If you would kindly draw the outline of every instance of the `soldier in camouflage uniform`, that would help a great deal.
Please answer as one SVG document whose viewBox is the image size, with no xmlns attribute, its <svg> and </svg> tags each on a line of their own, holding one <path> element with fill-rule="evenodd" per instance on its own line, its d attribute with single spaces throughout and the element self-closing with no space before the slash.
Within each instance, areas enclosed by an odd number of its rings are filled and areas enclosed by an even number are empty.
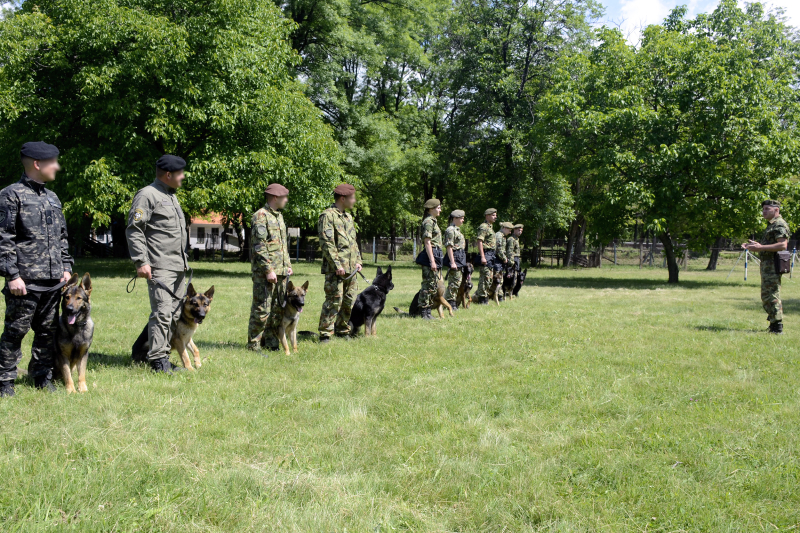
<svg viewBox="0 0 800 533">
<path fill-rule="evenodd" d="M 510 259 L 507 255 L 507 238 L 513 230 L 513 225 L 509 222 L 503 222 L 501 225 L 501 229 L 495 235 L 495 239 L 496 245 L 495 252 L 497 259 L 494 266 L 494 270 L 502 270 Z M 504 301 L 504 295 L 502 287 L 498 287 L 498 301 Z"/>
<path fill-rule="evenodd" d="M 350 332 L 349 321 L 358 286 L 355 272 L 362 269 L 361 258 L 353 218 L 347 211 L 353 208 L 356 201 L 355 188 L 349 184 L 341 184 L 334 189 L 334 203 L 319 216 L 318 231 L 322 253 L 322 272 L 325 276 L 325 301 L 322 307 L 318 330 L 321 343 L 328 342 L 333 334 L 341 338 L 347 338 Z"/>
<path fill-rule="evenodd" d="M 420 254 L 417 262 L 422 265 L 422 280 L 419 298 L 419 305 L 422 318 L 428 320 L 433 318 L 431 314 L 432 299 L 436 292 L 443 257 L 442 252 L 442 233 L 436 221 L 442 210 L 440 201 L 434 198 L 428 200 L 424 203 L 425 213 L 420 228 L 420 234 L 423 244 L 423 249 Z"/>
<path fill-rule="evenodd" d="M 55 341 L 60 293 L 57 286 L 70 278 L 73 261 L 68 252 L 67 231 L 60 201 L 55 193 L 45 188 L 45 183 L 53 181 L 59 168 L 57 160 L 59 152 L 55 146 L 41 142 L 25 143 L 20 151 L 24 172 L 20 180 L 0 191 L 0 272 L 5 278 L 6 284 L 3 290 L 6 305 L 4 330 L 0 339 L 0 396 L 14 396 L 14 381 L 17 376 L 17 366 L 22 357 L 21 342 L 30 329 L 35 330 L 29 371 L 37 388 L 53 391 L 52 370 L 55 363 Z"/>
<path fill-rule="evenodd" d="M 280 211 L 284 208 L 288 200 L 288 189 L 274 182 L 265 189 L 266 205 L 254 213 L 251 223 L 252 235 L 251 267 L 253 284 L 253 295 L 248 330 L 248 338 L 247 349 L 255 351 L 261 346 L 273 350 L 278 350 L 277 332 L 283 317 L 283 303 L 286 296 L 287 278 L 293 273 L 289 256 L 287 229 Z"/>
<path fill-rule="evenodd" d="M 456 299 L 463 275 L 461 269 L 466 265 L 465 246 L 465 239 L 459 228 L 463 224 L 465 215 L 464 210 L 455 210 L 450 214 L 448 227 L 445 231 L 444 240 L 444 245 L 447 251 L 446 258 L 446 263 L 449 267 L 449 271 L 447 275 L 448 285 L 445 294 L 445 298 L 450 304 L 454 311 L 457 309 Z"/>
<path fill-rule="evenodd" d="M 522 233 L 523 225 L 521 224 L 516 224 L 513 228 L 513 233 L 506 238 L 506 254 L 509 260 L 514 262 L 515 266 L 514 277 L 514 284 L 516 284 L 517 278 L 520 271 L 521 259 L 520 237 Z"/>
<path fill-rule="evenodd" d="M 761 280 L 761 298 L 763 307 L 768 315 L 770 333 L 781 334 L 783 330 L 782 317 L 782 303 L 780 297 L 781 275 L 775 271 L 775 256 L 777 251 L 783 251 L 787 249 L 790 230 L 787 223 L 780 215 L 780 203 L 774 200 L 767 200 L 762 203 L 762 215 L 769 222 L 759 242 L 751 240 L 741 246 L 746 249 L 759 252 Z"/>
<path fill-rule="evenodd" d="M 477 241 L 480 260 L 481 264 L 479 281 L 475 296 L 478 300 L 478 304 L 488 305 L 488 290 L 491 284 L 491 279 L 494 267 L 496 242 L 495 233 L 492 226 L 497 218 L 496 209 L 490 208 L 484 212 L 485 222 L 480 225 L 477 231 Z"/>
</svg>

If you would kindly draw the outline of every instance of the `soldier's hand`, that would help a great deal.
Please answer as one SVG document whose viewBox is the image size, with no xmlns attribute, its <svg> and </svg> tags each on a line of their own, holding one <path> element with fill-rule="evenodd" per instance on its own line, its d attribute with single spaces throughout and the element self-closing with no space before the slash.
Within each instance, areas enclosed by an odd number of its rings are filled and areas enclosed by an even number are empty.
<svg viewBox="0 0 800 533">
<path fill-rule="evenodd" d="M 60 281 L 63 282 L 68 282 L 71 277 L 71 273 L 67 271 L 65 271 Z"/>
<path fill-rule="evenodd" d="M 335 271 L 337 276 L 345 276 L 346 273 L 344 268 L 340 268 Z"/>
<path fill-rule="evenodd" d="M 23 296 L 27 294 L 26 286 L 24 281 L 20 278 L 16 279 L 8 282 L 9 289 L 13 295 L 18 296 Z"/>
<path fill-rule="evenodd" d="M 752 240 L 749 240 L 747 244 L 742 244 L 743 248 L 750 250 L 757 251 L 761 248 L 761 244 L 756 241 Z"/>
<path fill-rule="evenodd" d="M 287 270 L 287 273 L 290 277 L 293 273 L 293 270 L 290 266 Z"/>
<path fill-rule="evenodd" d="M 152 279 L 152 273 L 150 265 L 141 265 L 143 266 L 137 268 L 137 277 L 145 278 L 149 280 Z"/>
<path fill-rule="evenodd" d="M 267 275 L 266 279 L 268 283 L 273 283 L 273 284 L 277 282 L 277 276 L 275 272 L 274 271 L 270 271 Z"/>
<path fill-rule="evenodd" d="M 482 265 L 486 265 L 487 263 L 487 261 L 485 257 L 481 257 L 481 263 Z"/>
<path fill-rule="evenodd" d="M 359 273 L 362 269 L 362 265 L 359 263 L 358 262 L 355 266 L 356 271 L 359 271 Z"/>
</svg>

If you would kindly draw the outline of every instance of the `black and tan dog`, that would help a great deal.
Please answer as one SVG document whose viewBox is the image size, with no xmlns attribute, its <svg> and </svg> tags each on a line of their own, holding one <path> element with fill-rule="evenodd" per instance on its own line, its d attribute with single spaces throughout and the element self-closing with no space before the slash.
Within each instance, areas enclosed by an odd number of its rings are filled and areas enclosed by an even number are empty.
<svg viewBox="0 0 800 533">
<path fill-rule="evenodd" d="M 499 298 L 498 289 L 502 286 L 503 280 L 503 270 L 498 270 L 493 272 L 490 286 L 487 290 L 487 298 L 494 301 L 499 306 Z M 476 295 L 472 295 L 472 300 L 474 303 L 478 303 L 480 299 Z"/>
<path fill-rule="evenodd" d="M 290 355 L 289 340 L 291 343 L 292 350 L 296 353 L 298 349 L 297 338 L 297 328 L 302 311 L 304 307 L 304 299 L 310 283 L 307 281 L 301 286 L 294 286 L 291 280 L 287 285 L 285 304 L 283 311 L 283 317 L 277 333 L 278 339 L 285 352 L 286 355 Z M 290 339 L 287 341 L 287 334 Z"/>
<path fill-rule="evenodd" d="M 91 316 L 91 306 L 90 297 L 92 290 L 90 274 L 87 273 L 80 279 L 77 274 L 73 274 L 67 284 L 62 288 L 61 311 L 58 323 L 58 330 L 57 371 L 60 370 L 68 393 L 76 392 L 72 374 L 78 370 L 78 392 L 87 392 L 86 373 L 89 349 L 92 343 L 94 326 Z"/>
<path fill-rule="evenodd" d="M 515 297 L 517 297 L 519 292 L 524 284 L 526 278 L 527 272 L 527 267 L 526 269 L 518 273 L 516 283 L 511 294 Z"/>
<path fill-rule="evenodd" d="M 385 306 L 388 293 L 394 288 L 392 280 L 392 271 L 390 265 L 385 273 L 378 266 L 375 278 L 370 286 L 360 293 L 355 302 L 352 310 L 349 323 L 351 336 L 356 336 L 361 326 L 365 324 L 365 336 L 376 336 L 376 323 Z"/>
<path fill-rule="evenodd" d="M 431 308 L 437 310 L 440 318 L 444 318 L 444 308 L 448 310 L 450 317 L 454 316 L 453 310 L 451 304 L 444 298 L 446 287 L 446 285 L 443 278 L 438 277 L 436 291 L 431 299 Z M 420 290 L 415 295 L 410 305 L 408 315 L 414 317 L 418 317 L 422 316 L 422 311 L 419 306 Z M 401 312 L 398 308 L 394 308 L 397 312 Z"/>
<path fill-rule="evenodd" d="M 457 293 L 456 300 L 456 306 L 465 309 L 469 309 L 471 300 L 470 292 L 473 288 L 472 275 L 474 268 L 471 263 L 467 263 L 464 267 L 461 268 L 462 276 L 462 280 Z"/>
<path fill-rule="evenodd" d="M 510 300 L 515 296 L 512 292 L 516 282 L 516 265 L 513 261 L 509 261 L 503 268 L 503 281 L 502 285 L 504 298 L 505 296 Z"/>
<path fill-rule="evenodd" d="M 185 368 L 189 370 L 194 370 L 190 361 L 187 350 L 192 351 L 196 368 L 201 368 L 201 363 L 199 350 L 192 339 L 198 327 L 202 323 L 210 309 L 214 294 L 214 286 L 210 287 L 205 293 L 198 293 L 190 282 L 187 293 L 181 301 L 177 311 L 178 315 L 173 321 L 169 337 L 169 346 L 179 354 Z M 142 362 L 146 361 L 148 352 L 150 347 L 147 330 L 146 326 L 132 347 L 132 360 Z"/>
</svg>

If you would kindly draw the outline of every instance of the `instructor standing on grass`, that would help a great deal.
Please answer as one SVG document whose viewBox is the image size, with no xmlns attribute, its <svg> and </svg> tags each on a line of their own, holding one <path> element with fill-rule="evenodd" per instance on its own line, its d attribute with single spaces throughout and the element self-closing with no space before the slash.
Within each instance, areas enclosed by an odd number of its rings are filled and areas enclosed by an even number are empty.
<svg viewBox="0 0 800 533">
<path fill-rule="evenodd" d="M 762 203 L 762 216 L 769 222 L 759 242 L 751 240 L 741 246 L 745 249 L 759 252 L 761 281 L 761 296 L 763 308 L 767 313 L 770 324 L 768 329 L 769 333 L 782 334 L 783 330 L 782 317 L 782 303 L 780 298 L 781 274 L 776 271 L 775 260 L 776 252 L 783 251 L 787 249 L 790 232 L 788 225 L 780 214 L 780 202 L 773 200 L 767 200 Z"/>
<path fill-rule="evenodd" d="M 493 224 L 497 218 L 497 211 L 493 208 L 489 208 L 484 212 L 485 220 L 479 227 L 477 233 L 477 239 L 478 251 L 480 262 L 480 276 L 477 290 L 475 295 L 480 305 L 488 305 L 488 290 L 491 284 L 491 279 L 493 272 L 495 257 L 496 240 L 493 228 Z"/>
<path fill-rule="evenodd" d="M 168 341 L 174 312 L 179 300 L 174 297 L 183 297 L 185 273 L 188 267 L 186 222 L 175 192 L 182 185 L 186 163 L 182 158 L 172 155 L 163 155 L 156 163 L 156 178 L 154 182 L 138 191 L 133 200 L 129 214 L 126 236 L 131 257 L 136 267 L 137 277 L 147 278 L 151 312 L 147 327 L 149 344 L 148 361 L 155 372 L 171 374 L 175 367 L 169 361 L 170 347 Z"/>
</svg>

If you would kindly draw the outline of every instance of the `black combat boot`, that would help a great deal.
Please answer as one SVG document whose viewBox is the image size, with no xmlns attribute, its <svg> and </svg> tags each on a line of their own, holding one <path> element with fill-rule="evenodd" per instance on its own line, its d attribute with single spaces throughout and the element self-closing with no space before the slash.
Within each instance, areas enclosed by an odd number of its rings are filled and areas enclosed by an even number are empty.
<svg viewBox="0 0 800 533">
<path fill-rule="evenodd" d="M 0 397 L 13 397 L 15 393 L 14 387 L 14 383 L 12 380 L 0 382 Z"/>
<path fill-rule="evenodd" d="M 783 332 L 783 325 L 781 321 L 771 323 L 770 324 L 768 332 L 770 333 L 777 334 L 782 334 Z"/>
<path fill-rule="evenodd" d="M 488 297 L 481 297 L 479 303 L 481 305 L 488 305 Z"/>
<path fill-rule="evenodd" d="M 186 370 L 184 368 L 175 366 L 170 362 L 168 357 L 162 357 L 162 358 L 151 361 L 150 362 L 151 367 L 154 372 L 159 373 L 163 373 L 171 375 L 175 372 Z"/>
<path fill-rule="evenodd" d="M 56 388 L 49 376 L 45 375 L 41 376 L 34 377 L 34 382 L 35 388 L 48 391 L 46 392 L 55 392 Z"/>
<path fill-rule="evenodd" d="M 458 308 L 455 300 L 447 300 L 447 301 L 451 306 L 452 309 L 454 313 L 456 312 Z"/>
<path fill-rule="evenodd" d="M 425 320 L 432 320 L 431 312 L 431 308 L 424 308 L 422 309 L 421 310 L 421 318 Z"/>
<path fill-rule="evenodd" d="M 319 343 L 322 344 L 329 343 L 331 339 L 327 336 L 323 337 L 320 337 L 319 339 Z"/>
</svg>

